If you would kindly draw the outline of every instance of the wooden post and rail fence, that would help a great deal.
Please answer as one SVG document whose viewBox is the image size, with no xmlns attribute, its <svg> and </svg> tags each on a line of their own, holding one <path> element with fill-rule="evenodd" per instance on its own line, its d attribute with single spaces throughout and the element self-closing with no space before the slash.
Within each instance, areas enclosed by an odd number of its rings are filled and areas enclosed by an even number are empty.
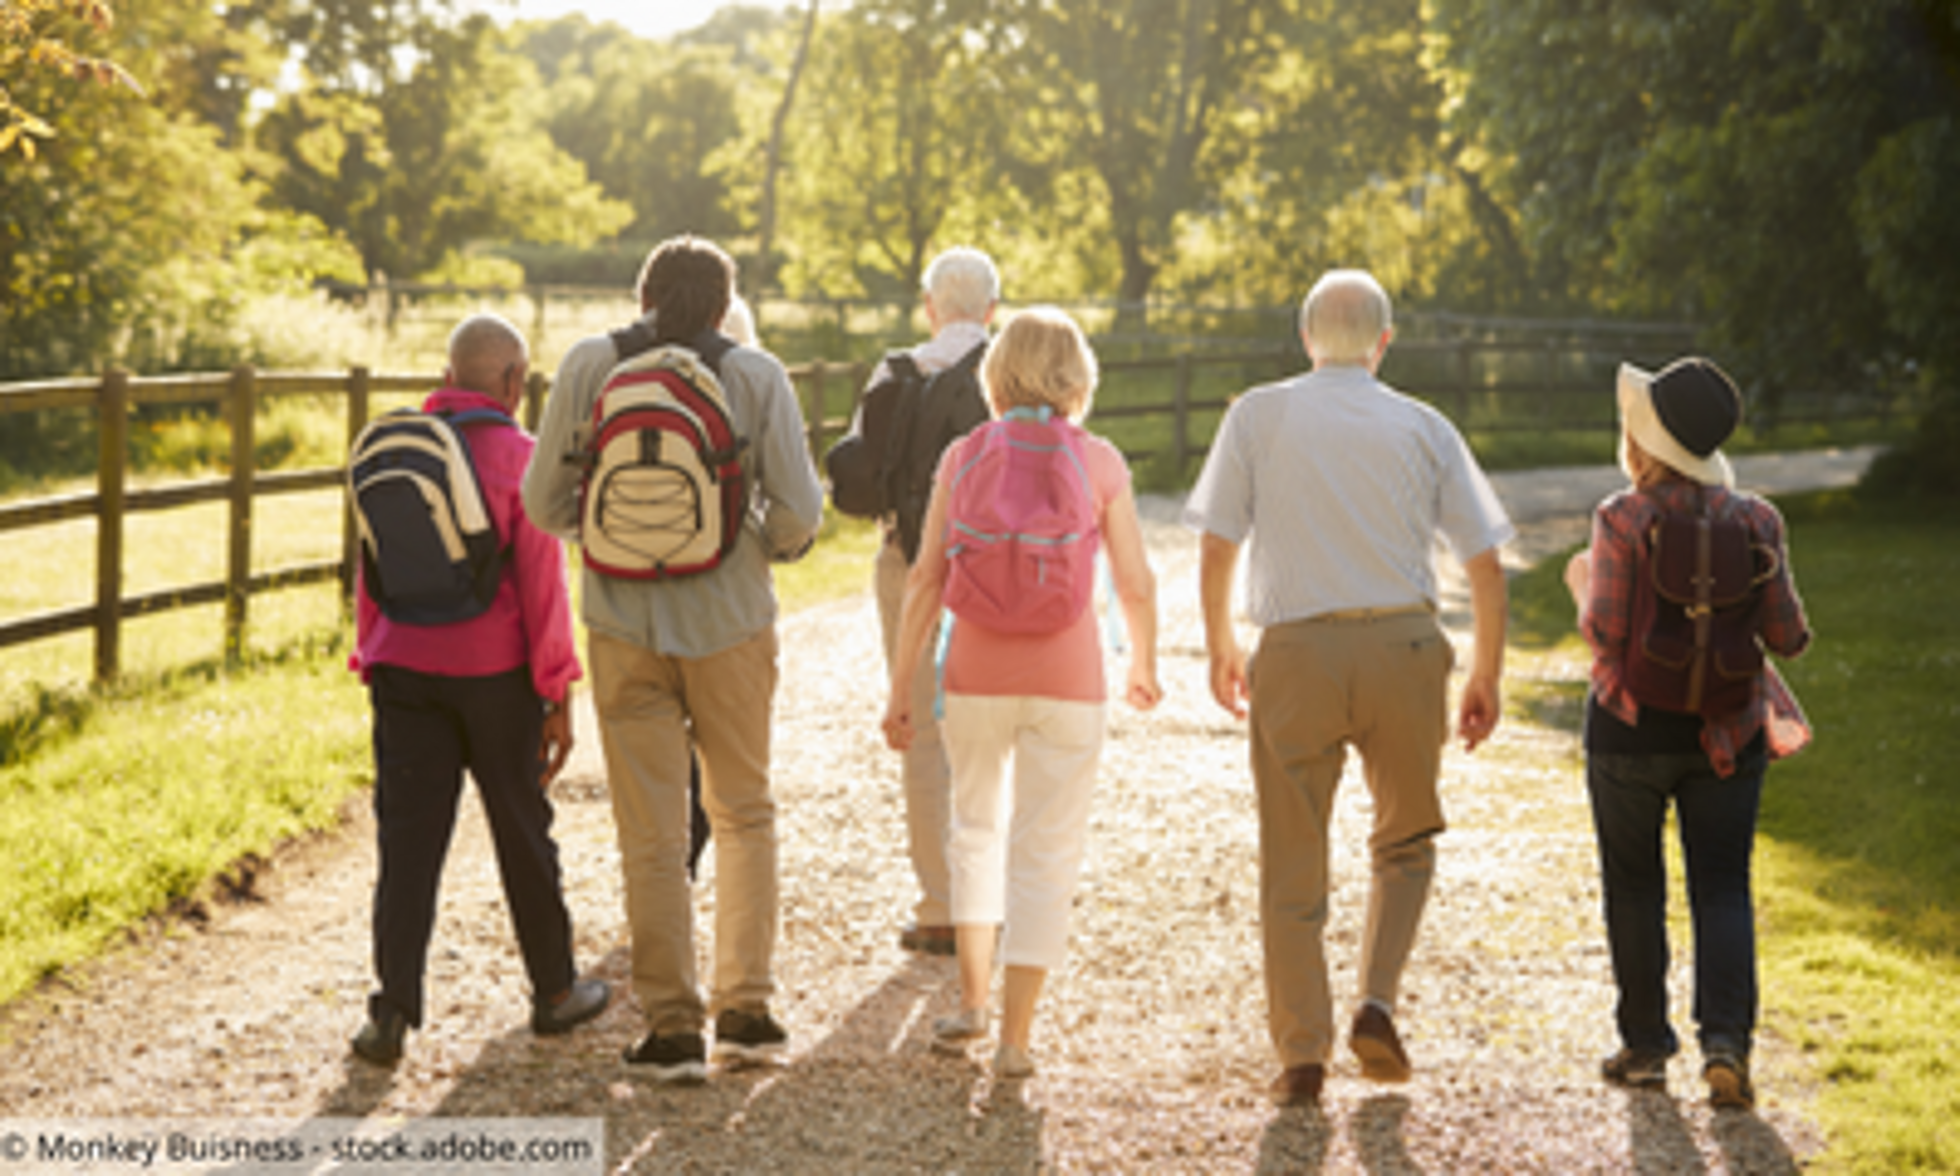
<svg viewBox="0 0 1960 1176">
<path fill-rule="evenodd" d="M 94 601 L 0 622 L 0 650 L 82 629 L 94 631 L 94 680 L 108 683 L 119 674 L 123 621 L 172 609 L 223 603 L 223 646 L 229 662 L 241 654 L 252 596 L 289 587 L 337 580 L 344 600 L 351 599 L 358 541 L 350 512 L 344 511 L 338 558 L 252 572 L 253 502 L 268 496 L 346 489 L 343 468 L 266 471 L 255 467 L 255 429 L 260 403 L 267 398 L 300 395 L 344 397 L 347 443 L 367 425 L 377 395 L 411 399 L 435 386 L 429 375 L 379 375 L 357 366 L 344 374 L 264 373 L 242 366 L 226 374 L 137 377 L 115 369 L 101 377 L 0 385 L 0 429 L 16 413 L 64 409 L 92 410 L 97 427 L 98 455 L 95 490 L 0 505 L 0 535 L 82 518 L 93 518 L 97 532 Z M 1231 353 L 1185 353 L 1158 359 L 1111 359 L 1102 365 L 1105 387 L 1122 372 L 1170 372 L 1169 401 L 1142 403 L 1105 396 L 1096 405 L 1098 421 L 1168 416 L 1167 449 L 1150 453 L 1127 447 L 1130 458 L 1161 457 L 1181 472 L 1206 449 L 1198 430 L 1229 404 L 1228 395 L 1197 395 L 1198 369 L 1231 364 L 1231 387 L 1276 377 L 1301 366 L 1296 349 L 1269 348 Z M 124 524 L 132 514 L 221 500 L 227 507 L 225 579 L 124 595 Z M 229 473 L 144 489 L 129 485 L 130 410 L 139 405 L 217 405 L 230 429 Z M 811 451 L 819 455 L 848 426 L 870 366 L 817 361 L 789 368 L 802 403 Z M 1462 425 L 1470 418 L 1472 398 L 1507 390 L 1472 375 L 1476 344 L 1410 341 L 1396 344 L 1403 356 L 1429 354 L 1438 390 L 1431 397 Z M 534 430 L 548 387 L 547 376 L 533 372 L 522 416 Z M 1547 428 L 1543 412 L 1521 413 L 1521 428 Z M 830 411 L 830 391 L 848 390 L 844 411 Z M 1545 393 L 1554 389 L 1537 384 L 1508 390 Z M 1569 389 L 1599 399 L 1599 386 Z M 1611 428 L 1610 412 L 1601 423 L 1566 427 Z"/>
</svg>

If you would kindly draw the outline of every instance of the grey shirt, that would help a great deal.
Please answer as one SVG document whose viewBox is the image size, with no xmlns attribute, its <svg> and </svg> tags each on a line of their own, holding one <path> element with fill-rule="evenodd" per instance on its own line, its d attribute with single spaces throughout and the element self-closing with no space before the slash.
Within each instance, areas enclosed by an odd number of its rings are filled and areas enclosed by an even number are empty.
<svg viewBox="0 0 1960 1176">
<path fill-rule="evenodd" d="M 1397 607 L 1438 600 L 1432 552 L 1439 534 L 1464 561 L 1508 540 L 1516 533 L 1495 494 L 1455 427 L 1440 412 L 1377 381 L 1364 368 L 1335 366 L 1247 391 L 1228 411 L 1185 509 L 1186 524 L 1237 544 L 1251 538 L 1246 592 L 1248 617 L 1265 627 L 1348 609 Z"/>
<path fill-rule="evenodd" d="M 733 549 L 714 570 L 679 579 L 646 581 L 582 572 L 581 615 L 591 629 L 670 656 L 700 658 L 734 647 L 774 624 L 778 611 L 769 561 L 799 555 L 814 538 L 822 518 L 822 487 L 808 448 L 801 409 L 782 363 L 762 350 L 737 346 L 721 359 L 720 374 L 735 431 L 749 443 L 742 459 L 752 488 L 748 517 Z M 594 404 L 618 354 L 608 335 L 579 340 L 563 357 L 540 422 L 536 447 L 522 484 L 523 503 L 535 526 L 569 540 L 578 538 L 580 469 L 562 459 L 574 449 L 575 430 L 590 423 Z"/>
</svg>

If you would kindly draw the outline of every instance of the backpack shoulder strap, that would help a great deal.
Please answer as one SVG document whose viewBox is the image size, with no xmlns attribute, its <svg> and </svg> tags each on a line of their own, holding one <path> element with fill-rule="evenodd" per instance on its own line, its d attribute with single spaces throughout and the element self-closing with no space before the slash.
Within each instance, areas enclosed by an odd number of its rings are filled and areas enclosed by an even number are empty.
<svg viewBox="0 0 1960 1176">
<path fill-rule="evenodd" d="M 718 378 L 721 374 L 721 362 L 725 355 L 737 345 L 734 341 L 712 328 L 704 331 L 686 344 L 689 349 L 694 351 Z"/>
<path fill-rule="evenodd" d="M 499 409 L 480 408 L 454 412 L 443 411 L 435 414 L 454 426 L 474 424 L 496 424 L 515 427 L 515 422 L 509 414 Z"/>
<path fill-rule="evenodd" d="M 910 381 L 918 379 L 922 374 L 915 358 L 910 351 L 902 350 L 888 353 L 885 357 L 885 363 L 890 372 L 901 380 Z"/>
<path fill-rule="evenodd" d="M 957 432 L 964 432 L 986 419 L 984 398 L 980 398 L 982 414 L 974 420 L 970 410 L 964 413 L 959 410 L 966 407 L 947 387 L 951 380 L 974 373 L 986 348 L 986 343 L 978 344 L 952 366 L 933 374 L 922 391 L 924 397 L 923 414 L 917 423 L 914 436 L 936 450 L 941 447 L 956 419 L 964 419 L 964 427 Z"/>
<path fill-rule="evenodd" d="M 609 332 L 608 336 L 615 348 L 616 364 L 653 348 L 657 343 L 651 322 L 643 318 L 634 321 L 626 326 Z"/>
<path fill-rule="evenodd" d="M 624 327 L 607 332 L 616 352 L 615 364 L 620 363 L 662 345 L 651 323 L 643 318 Z M 670 345 L 683 346 L 695 353 L 718 378 L 721 373 L 721 362 L 726 353 L 738 344 L 711 327 L 685 343 L 673 340 L 664 341 Z"/>
</svg>

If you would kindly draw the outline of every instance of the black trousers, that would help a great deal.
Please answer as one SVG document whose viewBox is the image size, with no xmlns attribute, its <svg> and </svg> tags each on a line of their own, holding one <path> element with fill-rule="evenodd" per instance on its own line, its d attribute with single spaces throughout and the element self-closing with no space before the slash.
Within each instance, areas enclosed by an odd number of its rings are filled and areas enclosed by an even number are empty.
<svg viewBox="0 0 1960 1176">
<path fill-rule="evenodd" d="M 465 768 L 475 779 L 493 838 L 504 893 L 535 1001 L 565 990 L 574 980 L 570 917 L 564 901 L 557 846 L 551 834 L 554 812 L 539 782 L 543 710 L 526 668 L 484 677 L 443 677 L 381 664 L 370 673 L 376 777 L 374 805 L 378 828 L 379 868 L 373 907 L 374 960 L 381 987 L 370 999 L 371 1012 L 391 1005 L 419 1028 L 424 1012 L 424 975 L 442 873 L 455 825 Z"/>
</svg>

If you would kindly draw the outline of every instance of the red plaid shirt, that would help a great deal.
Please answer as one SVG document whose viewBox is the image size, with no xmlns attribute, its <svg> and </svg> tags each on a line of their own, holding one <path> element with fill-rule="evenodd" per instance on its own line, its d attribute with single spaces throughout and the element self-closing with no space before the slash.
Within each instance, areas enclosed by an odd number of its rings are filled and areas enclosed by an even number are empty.
<svg viewBox="0 0 1960 1176">
<path fill-rule="evenodd" d="M 1604 501 L 1594 515 L 1591 546 L 1589 599 L 1579 625 L 1594 653 L 1592 685 L 1599 704 L 1626 724 L 1636 725 L 1639 707 L 1624 686 L 1624 666 L 1629 636 L 1633 580 L 1643 536 L 1666 510 L 1694 510 L 1695 485 L 1677 479 L 1640 492 L 1624 491 Z M 1778 554 L 1777 574 L 1764 586 L 1762 642 L 1767 651 L 1786 659 L 1800 655 L 1812 637 L 1790 573 L 1781 516 L 1772 504 L 1752 495 L 1705 486 L 1706 501 L 1714 514 L 1741 516 L 1756 541 Z M 1812 731 L 1797 701 L 1773 665 L 1766 664 L 1748 705 L 1733 714 L 1704 722 L 1700 741 L 1719 775 L 1732 774 L 1737 753 L 1763 730 L 1771 759 L 1791 755 L 1808 744 Z"/>
</svg>

